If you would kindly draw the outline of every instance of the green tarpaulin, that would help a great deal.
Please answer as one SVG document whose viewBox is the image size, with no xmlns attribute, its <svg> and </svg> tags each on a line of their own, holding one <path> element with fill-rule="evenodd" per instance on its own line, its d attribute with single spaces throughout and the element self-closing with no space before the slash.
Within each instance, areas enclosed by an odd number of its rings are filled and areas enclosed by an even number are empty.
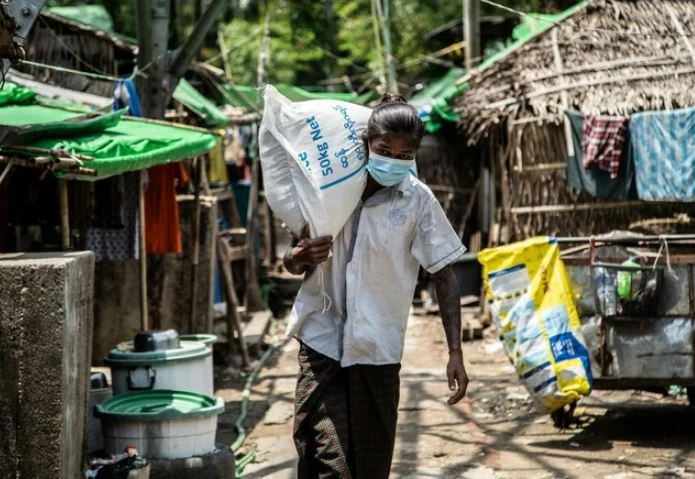
<svg viewBox="0 0 695 479">
<path fill-rule="evenodd" d="M 460 93 L 460 89 L 455 86 L 456 83 L 466 71 L 461 68 L 452 68 L 448 73 L 441 78 L 430 83 L 422 90 L 412 97 L 410 101 L 417 109 L 425 125 L 427 133 L 434 133 L 440 129 L 444 122 L 456 122 L 458 118 L 451 105 L 455 97 Z"/>
<path fill-rule="evenodd" d="M 93 113 L 87 114 L 77 113 L 40 105 L 26 105 L 24 106 L 8 106 L 0 110 L 3 115 L 7 113 L 7 118 L 0 118 L 0 125 L 12 127 L 12 134 L 6 138 L 4 142 L 22 145 L 27 145 L 39 140 L 50 138 L 63 138 L 78 135 L 97 133 L 117 125 L 127 110 L 122 110 L 105 114 Z M 34 123 L 36 115 L 42 115 L 42 123 Z"/>
<path fill-rule="evenodd" d="M 0 105 L 0 129 L 11 130 L 4 147 L 0 145 L 0 154 L 11 144 L 47 150 L 61 150 L 94 158 L 84 162 L 84 167 L 96 171 L 97 177 L 80 177 L 80 179 L 92 180 L 180 160 L 206 152 L 214 146 L 217 140 L 214 136 L 202 130 L 161 122 L 154 122 L 132 118 L 122 117 L 123 112 L 114 112 L 103 115 L 82 113 L 38 104 L 21 104 L 25 99 L 19 104 L 12 104 L 8 101 Z M 1 99 L 6 88 L 18 89 L 8 82 L 0 92 Z"/>
<path fill-rule="evenodd" d="M 19 86 L 13 83 L 6 82 L 0 92 L 0 107 L 7 105 L 25 104 L 33 102 L 37 96 L 35 92 Z"/>
<path fill-rule="evenodd" d="M 199 116 L 204 122 L 206 126 L 213 127 L 226 126 L 229 122 L 227 116 L 212 102 L 205 97 L 199 92 L 185 79 L 181 79 L 178 84 L 173 94 L 174 99 L 180 102 Z"/>
<path fill-rule="evenodd" d="M 360 95 L 351 93 L 329 92 L 311 92 L 298 87 L 285 84 L 273 84 L 280 93 L 292 101 L 301 101 L 322 99 L 337 100 L 364 105 L 370 102 L 377 94 L 371 91 Z M 256 108 L 258 104 L 258 96 L 256 87 L 242 85 L 220 84 L 218 89 L 225 104 L 246 110 L 252 110 Z"/>
<path fill-rule="evenodd" d="M 130 118 L 126 118 L 113 127 L 96 134 L 63 139 L 51 139 L 39 141 L 31 145 L 35 147 L 50 149 L 64 149 L 70 152 L 95 157 L 93 161 L 85 162 L 85 167 L 96 170 L 97 178 L 82 178 L 86 179 L 96 179 L 126 172 L 144 169 L 161 164 L 177 161 L 206 152 L 216 144 L 216 138 L 212 135 L 197 129 L 189 129 L 166 124 L 152 123 Z"/>
<path fill-rule="evenodd" d="M 89 26 L 97 30 L 109 33 L 114 33 L 114 26 L 112 18 L 104 6 L 98 5 L 79 5 L 77 6 L 68 6 L 52 7 L 47 9 L 48 12 L 65 18 L 69 20 Z"/>
</svg>

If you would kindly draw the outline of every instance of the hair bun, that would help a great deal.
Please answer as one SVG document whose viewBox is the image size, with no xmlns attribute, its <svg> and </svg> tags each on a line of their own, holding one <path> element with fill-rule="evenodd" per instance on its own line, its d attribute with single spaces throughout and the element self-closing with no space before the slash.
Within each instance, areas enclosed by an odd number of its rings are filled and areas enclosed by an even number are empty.
<svg viewBox="0 0 695 479">
<path fill-rule="evenodd" d="M 395 94 L 389 92 L 385 92 L 382 96 L 378 104 L 379 105 L 384 105 L 394 103 L 398 103 L 407 104 L 407 100 L 403 96 Z"/>
</svg>

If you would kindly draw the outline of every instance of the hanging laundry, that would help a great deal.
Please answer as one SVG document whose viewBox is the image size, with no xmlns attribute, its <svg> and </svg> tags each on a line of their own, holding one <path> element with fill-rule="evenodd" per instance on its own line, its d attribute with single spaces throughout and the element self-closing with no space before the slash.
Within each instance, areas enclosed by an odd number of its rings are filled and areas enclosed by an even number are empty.
<svg viewBox="0 0 695 479">
<path fill-rule="evenodd" d="M 122 180 L 117 186 L 121 191 L 122 198 L 119 202 L 120 208 L 120 221 L 122 228 L 110 228 L 96 227 L 88 228 L 86 232 L 86 248 L 94 252 L 97 261 L 107 260 L 112 261 L 120 261 L 139 258 L 138 197 L 138 188 L 140 179 L 139 172 L 122 174 Z M 96 204 L 101 203 L 97 197 Z M 106 205 L 110 209 L 113 205 Z M 97 214 L 100 209 L 97 205 Z M 98 185 L 95 190 L 99 191 Z"/>
<path fill-rule="evenodd" d="M 681 110 L 638 113 L 632 116 L 630 123 L 630 133 L 636 171 L 637 192 L 640 199 L 658 201 L 695 201 L 695 107 Z"/>
<path fill-rule="evenodd" d="M 570 123 L 574 150 L 575 154 L 567 158 L 566 183 L 571 187 L 583 191 L 593 197 L 617 200 L 637 199 L 634 183 L 634 166 L 632 162 L 630 143 L 626 142 L 623 148 L 620 161 L 621 167 L 616 178 L 612 178 L 610 173 L 599 168 L 584 169 L 582 140 L 584 131 L 584 117 L 579 111 L 566 111 L 565 113 Z"/>
<path fill-rule="evenodd" d="M 132 79 L 130 78 L 125 78 L 116 81 L 114 87 L 114 103 L 113 108 L 115 112 L 124 108 L 129 108 L 129 116 L 142 117 L 141 109 L 136 87 Z"/>
<path fill-rule="evenodd" d="M 245 132 L 248 127 L 237 127 L 239 126 L 228 129 L 228 133 L 225 150 L 225 157 L 227 164 L 227 168 L 229 180 L 233 183 L 239 181 L 248 180 L 250 176 L 250 171 L 247 159 L 246 146 L 248 137 Z"/>
<path fill-rule="evenodd" d="M 224 137 L 218 135 L 218 144 L 209 151 L 209 169 L 208 178 L 210 183 L 228 185 L 229 181 L 224 155 Z M 224 135 L 224 129 L 221 134 Z"/>
<path fill-rule="evenodd" d="M 602 170 L 609 172 L 612 179 L 618 178 L 622 154 L 626 141 L 628 121 L 628 117 L 619 116 L 588 115 L 584 117 L 582 140 L 583 164 L 585 170 L 595 166 Z"/>
<path fill-rule="evenodd" d="M 188 180 L 188 176 L 182 162 L 177 162 L 153 167 L 148 170 L 149 178 L 145 196 L 146 249 L 148 254 L 182 253 L 182 246 L 178 204 L 176 198 L 176 187 L 185 184 Z"/>
</svg>

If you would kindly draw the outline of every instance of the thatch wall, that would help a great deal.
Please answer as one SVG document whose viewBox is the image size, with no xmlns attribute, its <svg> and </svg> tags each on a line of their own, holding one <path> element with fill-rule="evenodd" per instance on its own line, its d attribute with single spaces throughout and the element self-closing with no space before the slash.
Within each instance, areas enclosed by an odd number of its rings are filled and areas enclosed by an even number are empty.
<svg viewBox="0 0 695 479">
<path fill-rule="evenodd" d="M 578 235 L 598 234 L 610 230 L 648 225 L 662 232 L 672 231 L 680 224 L 690 224 L 685 216 L 694 209 L 688 204 L 678 203 L 615 202 L 594 199 L 565 185 L 565 168 L 567 152 L 563 113 L 565 109 L 575 109 L 587 114 L 629 114 L 640 111 L 682 108 L 695 105 L 695 89 L 691 85 L 695 79 L 695 2 L 687 0 L 597 0 L 528 42 L 486 69 L 472 72 L 466 79 L 470 87 L 457 101 L 461 130 L 471 143 L 479 145 L 484 150 L 499 146 L 499 154 L 487 160 L 497 164 L 498 202 L 501 207 L 497 220 L 510 228 L 499 240 L 518 239 L 537 234 Z"/>
</svg>

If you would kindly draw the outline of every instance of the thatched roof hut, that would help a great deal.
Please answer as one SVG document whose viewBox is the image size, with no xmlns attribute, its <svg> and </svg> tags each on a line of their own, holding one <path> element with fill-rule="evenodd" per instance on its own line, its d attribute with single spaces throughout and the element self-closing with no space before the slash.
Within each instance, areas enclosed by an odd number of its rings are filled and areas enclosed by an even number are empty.
<svg viewBox="0 0 695 479">
<path fill-rule="evenodd" d="M 639 228 L 647 224 L 665 226 L 662 231 L 672 231 L 675 223 L 689 223 L 690 204 L 680 203 L 615 202 L 596 199 L 565 186 L 566 157 L 569 149 L 564 126 L 563 110 L 574 109 L 586 114 L 629 114 L 640 111 L 672 109 L 695 106 L 695 3 L 691 0 L 595 0 L 582 2 L 559 21 L 548 24 L 541 32 L 491 63 L 471 72 L 461 80 L 468 83 L 469 89 L 457 99 L 456 110 L 460 119 L 459 127 L 471 144 L 477 144 L 485 154 L 484 160 L 495 172 L 498 210 L 495 221 L 504 226 L 498 240 L 516 239 L 536 234 L 581 235 L 595 234 L 614 229 Z"/>
</svg>

